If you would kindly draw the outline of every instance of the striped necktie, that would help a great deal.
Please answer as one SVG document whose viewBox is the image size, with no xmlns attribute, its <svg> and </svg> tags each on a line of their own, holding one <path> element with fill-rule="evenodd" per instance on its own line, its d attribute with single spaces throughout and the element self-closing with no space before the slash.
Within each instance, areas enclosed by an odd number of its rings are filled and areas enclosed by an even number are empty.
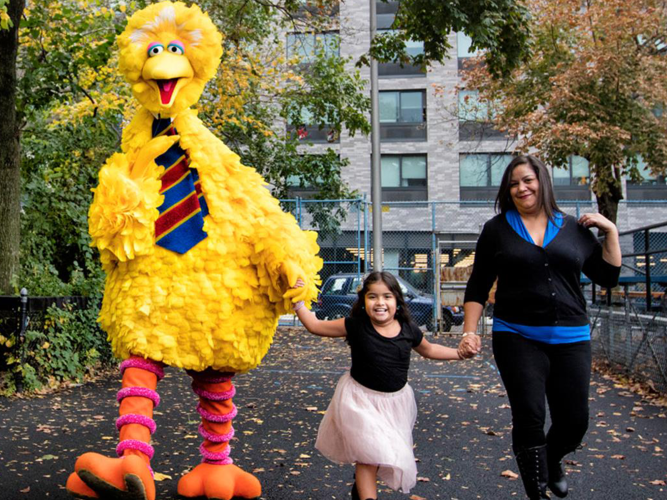
<svg viewBox="0 0 667 500">
<path fill-rule="evenodd" d="M 160 214 L 155 224 L 156 244 L 172 251 L 183 254 L 207 237 L 207 233 L 203 230 L 204 218 L 208 213 L 208 208 L 202 192 L 198 173 L 196 169 L 189 167 L 190 161 L 186 151 L 181 148 L 178 142 L 155 160 L 156 164 L 163 166 L 165 170 L 161 178 L 161 188 L 160 193 L 165 196 L 163 204 L 158 209 Z M 169 118 L 157 118 L 153 120 L 152 131 L 152 137 L 178 134 Z"/>
</svg>

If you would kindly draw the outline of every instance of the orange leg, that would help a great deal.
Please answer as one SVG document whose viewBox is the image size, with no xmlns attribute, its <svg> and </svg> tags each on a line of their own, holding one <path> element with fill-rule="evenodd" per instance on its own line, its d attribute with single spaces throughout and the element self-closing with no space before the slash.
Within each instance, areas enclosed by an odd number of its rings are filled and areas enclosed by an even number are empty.
<svg viewBox="0 0 667 500">
<path fill-rule="evenodd" d="M 204 460 L 189 473 L 182 477 L 178 484 L 178 494 L 187 498 L 202 497 L 219 500 L 230 500 L 234 498 L 254 499 L 261 495 L 261 486 L 257 478 L 235 466 L 229 456 L 230 450 L 229 442 L 235 433 L 231 423 L 236 414 L 236 408 L 231 401 L 236 391 L 231 381 L 233 375 L 208 370 L 204 372 L 189 372 L 193 379 L 193 389 L 200 399 L 197 409 L 203 419 L 199 429 L 204 440 L 200 448 Z"/>
<path fill-rule="evenodd" d="M 95 453 L 86 453 L 77 460 L 74 473 L 70 475 L 67 484 L 67 491 L 76 498 L 91 499 L 155 500 L 155 487 L 150 466 L 153 450 L 149 443 L 151 434 L 155 431 L 155 424 L 152 418 L 154 406 L 159 405 L 159 397 L 155 391 L 158 380 L 163 377 L 162 365 L 139 357 L 132 357 L 121 364 L 122 380 L 122 388 L 117 395 L 120 402 L 119 417 L 116 424 L 120 432 L 120 442 L 116 450 L 119 458 L 111 458 Z"/>
</svg>

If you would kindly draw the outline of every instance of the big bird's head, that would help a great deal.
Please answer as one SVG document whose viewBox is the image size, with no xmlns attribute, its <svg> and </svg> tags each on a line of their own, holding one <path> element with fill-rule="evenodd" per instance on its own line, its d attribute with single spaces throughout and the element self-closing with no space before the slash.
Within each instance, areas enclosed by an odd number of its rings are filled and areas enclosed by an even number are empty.
<svg viewBox="0 0 667 500">
<path fill-rule="evenodd" d="M 197 102 L 208 80 L 214 76 L 222 55 L 222 37 L 208 16 L 196 4 L 188 7 L 182 2 L 173 3 L 167 1 L 151 5 L 131 16 L 125 29 L 118 39 L 120 50 L 119 68 L 132 86 L 133 93 L 142 105 L 152 112 L 165 117 L 173 116 Z"/>
</svg>

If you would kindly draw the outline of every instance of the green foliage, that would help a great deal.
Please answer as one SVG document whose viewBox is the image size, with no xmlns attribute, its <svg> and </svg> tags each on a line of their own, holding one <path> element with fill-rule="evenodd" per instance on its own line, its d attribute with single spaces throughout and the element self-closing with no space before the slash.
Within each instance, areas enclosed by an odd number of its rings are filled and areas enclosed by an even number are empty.
<svg viewBox="0 0 667 500">
<path fill-rule="evenodd" d="M 358 130 L 367 135 L 372 131 L 366 117 L 370 112 L 370 99 L 361 93 L 366 85 L 358 73 L 349 74 L 345 64 L 352 60 L 334 56 L 327 56 L 324 51 L 319 51 L 313 62 L 303 66 L 299 73 L 310 92 L 305 93 L 299 90 L 287 92 L 282 96 L 282 107 L 281 116 L 293 125 L 301 125 L 304 109 L 310 114 L 312 123 L 326 124 L 330 128 L 340 133 L 344 125 L 351 136 L 355 135 Z"/>
<path fill-rule="evenodd" d="M 520 139 L 519 150 L 538 151 L 541 158 L 556 167 L 566 164 L 568 156 L 574 154 L 588 159 L 591 175 L 591 189 L 595 193 L 601 213 L 615 221 L 618 202 L 622 197 L 622 177 L 626 176 L 635 181 L 641 180 L 637 159 L 640 154 L 654 175 L 667 172 L 667 142 L 665 138 L 667 119 L 660 110 L 667 99 L 667 85 L 664 77 L 667 66 L 663 51 L 662 28 L 667 20 L 667 10 L 664 5 L 657 6 L 652 0 L 598 0 L 582 3 L 576 0 L 526 0 L 533 17 L 531 51 L 525 62 L 506 78 L 499 79 L 480 65 L 465 72 L 465 87 L 479 89 L 483 101 L 500 103 L 494 120 L 497 127 Z"/>
<path fill-rule="evenodd" d="M 30 128 L 33 119 L 45 109 L 51 108 L 56 102 L 62 105 L 84 99 L 94 108 L 97 104 L 95 97 L 91 95 L 88 80 L 95 77 L 96 73 L 107 64 L 115 49 L 115 38 L 123 29 L 125 22 L 122 16 L 116 16 L 103 5 L 111 2 L 86 2 L 88 6 L 83 8 L 77 1 L 60 0 L 49 2 L 34 2 L 21 23 L 18 68 L 21 74 L 17 91 L 17 117 Z"/>
<path fill-rule="evenodd" d="M 0 29 L 8 29 L 13 26 L 13 23 L 7 12 L 7 5 L 9 2 L 9 0 L 0 0 Z"/>
<path fill-rule="evenodd" d="M 99 168 L 118 146 L 118 134 L 111 125 L 100 117 L 83 119 L 79 124 L 65 123 L 56 127 L 49 126 L 49 114 L 45 113 L 24 133 L 22 167 L 22 220 L 21 271 L 15 279 L 15 289 L 26 287 L 31 295 L 93 295 L 101 290 L 103 279 L 96 252 L 91 248 L 87 228 L 87 211 L 92 198 L 91 188 L 96 185 Z"/>
<path fill-rule="evenodd" d="M 452 32 L 462 32 L 472 38 L 472 49 L 485 49 L 485 62 L 493 76 L 507 75 L 526 58 L 530 38 L 529 13 L 520 0 L 480 0 L 464 2 L 449 0 L 402 0 L 392 28 L 402 31 L 394 34 L 381 36 L 374 39 L 370 54 L 381 62 L 411 62 L 416 65 L 424 66 L 433 61 L 443 62 L 451 46 L 448 41 L 448 35 Z M 422 41 L 424 46 L 424 53 L 411 58 L 407 55 L 405 42 L 409 40 Z"/>
<path fill-rule="evenodd" d="M 76 309 L 67 304 L 62 308 L 52 306 L 46 311 L 44 321 L 26 331 L 25 336 L 22 342 L 14 335 L 7 338 L 0 336 L 0 342 L 14 347 L 4 354 L 4 361 L 9 369 L 0 382 L 0 394 L 8 395 L 16 390 L 16 380 L 22 383 L 24 391 L 29 392 L 56 386 L 63 382 L 72 381 L 82 381 L 84 377 L 103 367 L 107 367 L 114 362 L 106 336 L 98 327 L 96 321 L 99 307 L 95 306 L 84 309 Z"/>
</svg>

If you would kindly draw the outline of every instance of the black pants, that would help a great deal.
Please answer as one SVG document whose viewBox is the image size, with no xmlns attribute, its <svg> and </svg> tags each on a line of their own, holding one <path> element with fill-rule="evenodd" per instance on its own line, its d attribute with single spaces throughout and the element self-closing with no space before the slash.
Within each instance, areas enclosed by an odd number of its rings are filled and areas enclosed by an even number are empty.
<svg viewBox="0 0 667 500">
<path fill-rule="evenodd" d="M 589 413 L 588 401 L 591 366 L 591 349 L 589 341 L 566 344 L 547 344 L 527 339 L 516 333 L 494 331 L 492 340 L 495 359 L 508 395 L 512 414 L 512 437 L 514 450 L 547 444 L 572 450 L 580 444 L 587 430 Z M 548 402 L 552 425 L 546 436 L 544 431 L 546 414 L 545 398 Z"/>
</svg>

